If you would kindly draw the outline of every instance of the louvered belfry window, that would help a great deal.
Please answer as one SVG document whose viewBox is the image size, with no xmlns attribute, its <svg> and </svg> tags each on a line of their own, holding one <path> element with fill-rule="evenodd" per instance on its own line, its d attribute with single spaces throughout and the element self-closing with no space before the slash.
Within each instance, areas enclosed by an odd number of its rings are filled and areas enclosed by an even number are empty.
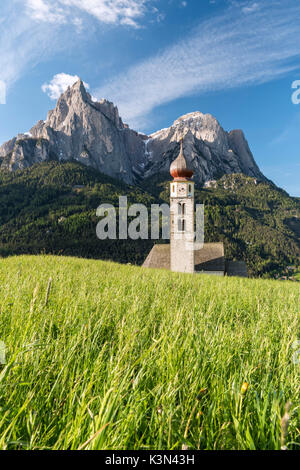
<svg viewBox="0 0 300 470">
<path fill-rule="evenodd" d="M 183 215 L 181 216 L 185 215 L 185 203 L 179 203 L 178 206 L 178 215 Z"/>
</svg>

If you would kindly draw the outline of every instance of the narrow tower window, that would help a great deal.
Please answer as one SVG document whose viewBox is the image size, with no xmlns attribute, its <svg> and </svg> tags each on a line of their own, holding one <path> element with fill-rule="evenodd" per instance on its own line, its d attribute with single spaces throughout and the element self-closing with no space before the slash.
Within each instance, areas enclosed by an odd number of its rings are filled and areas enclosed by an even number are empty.
<svg viewBox="0 0 300 470">
<path fill-rule="evenodd" d="M 179 203 L 178 206 L 178 215 L 185 215 L 185 203 Z"/>
<path fill-rule="evenodd" d="M 178 231 L 180 232 L 184 232 L 185 230 L 185 220 L 183 219 L 178 219 Z"/>
</svg>

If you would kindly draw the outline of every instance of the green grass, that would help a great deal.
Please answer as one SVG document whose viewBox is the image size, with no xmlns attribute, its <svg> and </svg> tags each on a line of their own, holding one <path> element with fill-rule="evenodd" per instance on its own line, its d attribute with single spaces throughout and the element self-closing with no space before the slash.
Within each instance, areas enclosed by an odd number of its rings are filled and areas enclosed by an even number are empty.
<svg viewBox="0 0 300 470">
<path fill-rule="evenodd" d="M 281 420 L 286 402 L 292 402 L 286 444 L 289 449 L 299 448 L 299 366 L 292 359 L 294 353 L 293 344 L 299 337 L 300 288 L 297 283 L 283 283 L 275 281 L 183 275 L 104 262 L 69 258 L 39 256 L 35 257 L 14 257 L 0 260 L 0 337 L 7 345 L 7 364 L 0 369 L 0 449 L 7 449 L 117 449 L 181 449 L 184 444 L 191 449 L 281 449 Z M 243 382 L 249 383 L 248 392 L 243 396 L 240 391 Z"/>
</svg>

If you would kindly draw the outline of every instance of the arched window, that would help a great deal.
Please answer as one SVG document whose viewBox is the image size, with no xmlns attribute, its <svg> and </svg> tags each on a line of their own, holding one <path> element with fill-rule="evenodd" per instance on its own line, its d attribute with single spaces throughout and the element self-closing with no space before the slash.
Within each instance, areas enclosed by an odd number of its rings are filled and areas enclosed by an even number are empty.
<svg viewBox="0 0 300 470">
<path fill-rule="evenodd" d="M 178 215 L 185 215 L 185 203 L 179 203 L 178 206 Z"/>
</svg>

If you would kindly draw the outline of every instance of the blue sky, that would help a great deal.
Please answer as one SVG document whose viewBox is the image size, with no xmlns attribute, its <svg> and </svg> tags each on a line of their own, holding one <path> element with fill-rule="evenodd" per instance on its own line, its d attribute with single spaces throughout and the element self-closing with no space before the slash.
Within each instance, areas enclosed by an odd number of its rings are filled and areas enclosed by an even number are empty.
<svg viewBox="0 0 300 470">
<path fill-rule="evenodd" d="M 6 104 L 0 104 L 0 144 L 18 133 L 28 131 L 37 120 L 46 118 L 47 111 L 55 106 L 55 98 L 79 75 L 89 86 L 89 90 L 96 98 L 105 97 L 118 105 L 123 120 L 137 130 L 149 133 L 170 125 L 180 115 L 197 110 L 214 115 L 226 131 L 240 127 L 244 132 L 257 162 L 266 176 L 295 196 L 300 196 L 300 103 L 300 94 L 291 85 L 300 79 L 300 0 L 54 0 L 11 0 L 0 5 L 0 101 L 1 85 L 6 84 Z M 297 99 L 291 100 L 294 92 Z"/>
</svg>

